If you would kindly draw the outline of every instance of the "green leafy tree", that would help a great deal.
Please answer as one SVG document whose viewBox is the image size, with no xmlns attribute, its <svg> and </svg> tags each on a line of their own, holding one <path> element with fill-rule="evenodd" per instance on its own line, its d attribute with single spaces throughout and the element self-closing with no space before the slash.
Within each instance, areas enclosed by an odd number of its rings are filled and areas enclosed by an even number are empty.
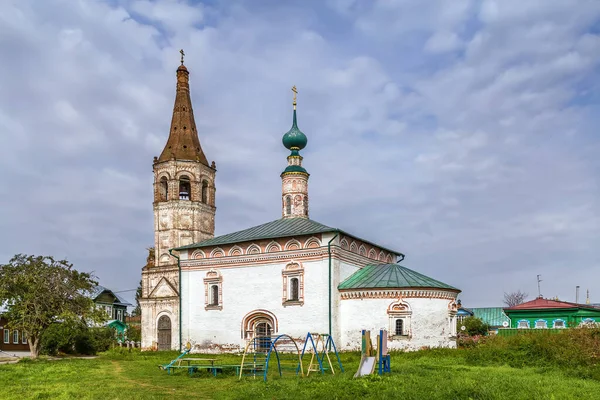
<svg viewBox="0 0 600 400">
<path fill-rule="evenodd" d="M 138 287 L 138 289 L 137 287 L 135 298 L 136 302 L 136 306 L 132 312 L 132 316 L 137 316 L 141 315 L 141 308 L 140 303 L 139 301 L 142 296 L 142 281 L 141 279 Z"/>
<path fill-rule="evenodd" d="M 479 318 L 471 316 L 457 322 L 457 330 L 459 333 L 466 334 L 470 336 L 481 335 L 487 335 L 489 329 L 489 325 Z"/>
<path fill-rule="evenodd" d="M 4 316 L 7 320 L 8 328 L 17 329 L 26 334 L 32 358 L 38 358 L 41 346 L 41 338 L 45 330 L 54 323 L 78 320 L 85 323 L 102 321 L 103 317 L 101 311 L 94 306 L 92 299 L 88 296 L 93 287 L 97 285 L 93 275 L 75 270 L 72 264 L 65 260 L 57 260 L 49 256 L 38 256 L 17 254 L 6 264 L 0 266 L 0 304 L 5 304 L 7 310 Z"/>
</svg>

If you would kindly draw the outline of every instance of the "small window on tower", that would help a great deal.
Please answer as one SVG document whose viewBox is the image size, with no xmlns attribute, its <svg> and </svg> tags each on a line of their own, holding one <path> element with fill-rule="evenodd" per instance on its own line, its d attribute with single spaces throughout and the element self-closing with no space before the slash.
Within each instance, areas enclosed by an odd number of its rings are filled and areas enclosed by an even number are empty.
<svg viewBox="0 0 600 400">
<path fill-rule="evenodd" d="M 185 176 L 180 177 L 179 186 L 179 199 L 182 200 L 191 200 L 190 186 L 190 182 L 189 177 Z"/>
<path fill-rule="evenodd" d="M 285 201 L 285 211 L 286 215 L 290 215 L 292 213 L 291 209 L 292 205 L 292 201 L 291 196 L 286 196 Z"/>
<path fill-rule="evenodd" d="M 202 184 L 202 193 L 201 191 L 202 201 L 203 203 L 208 204 L 208 183 L 207 181 L 203 181 Z"/>
<path fill-rule="evenodd" d="M 162 177 L 159 184 L 160 197 L 160 201 L 167 201 L 168 199 L 168 182 L 166 177 Z"/>
</svg>

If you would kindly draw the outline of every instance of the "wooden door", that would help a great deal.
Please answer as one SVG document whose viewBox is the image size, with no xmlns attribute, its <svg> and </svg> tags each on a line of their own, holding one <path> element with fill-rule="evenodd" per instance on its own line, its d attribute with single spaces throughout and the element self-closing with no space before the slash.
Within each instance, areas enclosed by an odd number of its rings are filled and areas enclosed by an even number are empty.
<svg viewBox="0 0 600 400">
<path fill-rule="evenodd" d="M 171 321 L 169 317 L 164 315 L 159 318 L 157 325 L 158 335 L 158 350 L 171 350 Z"/>
</svg>

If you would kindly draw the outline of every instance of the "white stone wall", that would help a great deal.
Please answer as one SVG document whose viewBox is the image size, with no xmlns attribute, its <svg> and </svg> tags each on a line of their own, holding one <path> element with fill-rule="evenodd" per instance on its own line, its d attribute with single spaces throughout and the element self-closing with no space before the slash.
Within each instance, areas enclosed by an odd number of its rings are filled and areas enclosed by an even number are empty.
<svg viewBox="0 0 600 400">
<path fill-rule="evenodd" d="M 451 300 L 447 299 L 427 298 L 403 298 L 402 300 L 409 304 L 412 312 L 410 316 L 410 333 L 408 337 L 393 338 L 394 327 L 390 320 L 390 316 L 387 312 L 389 305 L 397 300 L 387 298 L 368 298 L 364 299 L 350 299 L 341 301 L 341 312 L 343 316 L 341 327 L 341 346 L 345 349 L 361 349 L 361 333 L 363 329 L 370 330 L 373 343 L 380 329 L 387 329 L 390 334 L 390 339 L 387 344 L 389 349 L 417 350 L 423 347 L 456 347 L 455 332 L 455 320 L 450 320 L 448 305 Z"/>
<path fill-rule="evenodd" d="M 171 349 L 175 350 L 179 350 L 179 310 L 178 299 L 151 299 L 147 300 L 140 300 L 140 304 L 142 313 L 141 321 L 142 339 L 141 345 L 142 349 L 153 350 L 157 350 L 157 323 L 159 318 L 163 315 L 167 315 L 171 321 Z"/>
<path fill-rule="evenodd" d="M 275 333 L 286 334 L 303 339 L 308 331 L 326 333 L 329 329 L 329 307 L 327 243 L 335 233 L 326 233 L 321 240 L 321 249 L 299 250 L 295 252 L 247 255 L 217 259 L 208 258 L 188 260 L 191 251 L 182 251 L 182 343 L 190 342 L 195 352 L 216 352 L 241 350 L 246 343 L 242 326 L 242 321 L 246 315 L 257 310 L 265 310 L 276 317 L 278 325 Z M 437 347 L 455 347 L 455 343 L 450 305 L 456 297 L 455 292 L 418 290 L 392 290 L 362 299 L 346 299 L 337 289 L 338 284 L 367 264 L 377 262 L 336 246 L 338 239 L 332 242 L 332 326 L 334 339 L 339 350 L 354 350 L 360 348 L 362 328 L 374 331 L 383 328 L 393 333 L 395 327 L 387 311 L 391 303 L 402 297 L 412 309 L 410 320 L 410 335 L 406 337 L 391 337 L 389 343 L 391 349 L 416 350 L 424 346 Z M 282 305 L 283 283 L 282 272 L 290 262 L 300 262 L 304 271 L 304 292 L 302 305 Z M 207 307 L 205 279 L 211 270 L 211 283 L 217 278 L 222 290 L 222 303 L 217 307 Z"/>
<path fill-rule="evenodd" d="M 282 271 L 288 262 L 247 267 L 236 267 L 220 269 L 222 280 L 222 310 L 214 309 L 206 310 L 204 280 L 207 271 L 182 271 L 182 288 L 183 342 L 190 341 L 197 351 L 214 351 L 242 349 L 245 344 L 242 329 L 242 320 L 247 314 L 257 310 L 266 310 L 275 315 L 278 323 L 277 333 L 284 333 L 296 338 L 303 338 L 308 331 L 324 333 L 328 331 L 327 282 L 327 260 L 304 262 L 304 304 L 283 306 L 282 301 L 283 284 Z"/>
</svg>

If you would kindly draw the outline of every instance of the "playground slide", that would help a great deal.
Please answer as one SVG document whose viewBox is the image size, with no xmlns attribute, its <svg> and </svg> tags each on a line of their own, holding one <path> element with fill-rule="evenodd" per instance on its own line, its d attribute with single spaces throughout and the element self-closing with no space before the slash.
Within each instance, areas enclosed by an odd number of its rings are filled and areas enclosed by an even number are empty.
<svg viewBox="0 0 600 400">
<path fill-rule="evenodd" d="M 354 376 L 355 378 L 360 376 L 369 375 L 373 373 L 375 368 L 376 361 L 376 357 L 362 357 L 359 366 L 358 370 Z"/>
</svg>

